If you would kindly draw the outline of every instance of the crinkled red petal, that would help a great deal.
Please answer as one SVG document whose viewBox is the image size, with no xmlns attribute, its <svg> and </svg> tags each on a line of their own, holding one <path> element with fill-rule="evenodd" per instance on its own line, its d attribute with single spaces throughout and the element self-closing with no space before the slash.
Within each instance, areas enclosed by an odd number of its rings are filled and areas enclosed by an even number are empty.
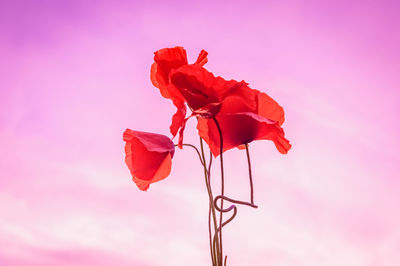
<svg viewBox="0 0 400 266">
<path fill-rule="evenodd" d="M 204 50 L 201 50 L 201 51 L 195 63 L 196 64 L 198 64 L 200 66 L 204 66 L 208 61 L 207 56 L 208 54 L 209 53 Z"/>
<path fill-rule="evenodd" d="M 192 110 L 196 110 L 202 108 L 208 104 L 213 103 L 220 103 L 229 93 L 242 83 L 233 80 L 227 81 L 220 77 L 216 77 L 210 72 L 198 65 L 194 64 L 192 65 L 185 65 L 171 72 L 170 77 L 171 83 L 178 89 L 185 99 L 188 105 Z"/>
</svg>

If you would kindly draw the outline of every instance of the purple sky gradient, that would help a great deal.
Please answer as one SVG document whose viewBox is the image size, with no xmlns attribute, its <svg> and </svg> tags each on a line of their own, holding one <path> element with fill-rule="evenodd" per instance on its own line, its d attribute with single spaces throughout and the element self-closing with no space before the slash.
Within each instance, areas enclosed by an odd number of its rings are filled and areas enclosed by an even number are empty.
<svg viewBox="0 0 400 266">
<path fill-rule="evenodd" d="M 251 143 L 257 210 L 239 208 L 238 217 L 226 228 L 224 238 L 229 265 L 292 266 L 400 266 L 400 174 L 399 137 L 400 92 L 400 33 L 400 4 L 396 1 L 228 1 L 224 2 L 152 1 L 0 1 L 0 247 L 0 265 L 12 266 L 31 265 L 123 265 L 152 266 L 209 265 L 207 226 L 207 197 L 200 165 L 192 150 L 178 150 L 174 156 L 172 173 L 168 178 L 151 186 L 147 193 L 136 188 L 124 163 L 122 132 L 127 128 L 168 135 L 170 120 L 175 108 L 150 82 L 149 73 L 154 51 L 164 47 L 185 46 L 192 63 L 202 48 L 209 52 L 208 70 L 227 79 L 245 80 L 253 88 L 266 92 L 282 105 L 286 112 L 285 133 L 294 146 L 287 156 L 278 153 L 272 143 L 264 141 Z M 226 153 L 226 193 L 244 200 L 248 198 L 247 163 L 243 151 L 233 150 Z M 189 120 L 184 141 L 198 145 L 194 120 Z M 212 177 L 218 178 L 217 167 Z"/>
</svg>

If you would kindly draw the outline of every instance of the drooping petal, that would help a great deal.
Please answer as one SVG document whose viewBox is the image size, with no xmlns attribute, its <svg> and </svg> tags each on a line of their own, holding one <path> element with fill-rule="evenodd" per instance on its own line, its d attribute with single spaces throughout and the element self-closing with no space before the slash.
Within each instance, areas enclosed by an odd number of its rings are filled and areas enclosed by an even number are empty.
<svg viewBox="0 0 400 266">
<path fill-rule="evenodd" d="M 176 47 L 172 48 L 167 48 L 161 49 L 155 52 L 154 61 L 151 67 L 151 81 L 155 87 L 159 88 L 161 95 L 164 97 L 172 100 L 174 105 L 178 108 L 172 119 L 172 122 L 170 128 L 171 133 L 174 137 L 176 135 L 186 114 L 185 100 L 179 91 L 175 87 L 170 84 L 169 79 L 169 75 L 171 71 L 184 65 L 187 65 L 187 57 L 185 49 L 181 47 Z"/>
<path fill-rule="evenodd" d="M 148 189 L 150 184 L 161 180 L 165 178 L 170 174 L 172 162 L 170 153 L 168 154 L 160 165 L 160 166 L 157 171 L 154 175 L 154 178 L 150 180 L 146 180 L 140 179 L 133 175 L 132 174 L 132 179 L 140 190 L 145 191 L 149 190 Z"/>
<path fill-rule="evenodd" d="M 221 112 L 225 113 L 244 112 L 252 112 L 257 114 L 265 118 L 276 121 L 281 125 L 283 124 L 284 120 L 284 111 L 282 107 L 274 100 L 266 94 L 257 90 L 249 88 L 245 83 L 241 86 L 238 86 L 227 95 L 223 101 L 222 104 Z"/>
<path fill-rule="evenodd" d="M 186 107 L 184 103 L 180 104 L 179 103 L 179 107 L 177 107 L 177 111 L 176 112 L 173 116 L 172 118 L 172 122 L 170 126 L 170 131 L 173 136 L 174 137 L 175 137 L 178 131 L 182 126 L 184 122 L 186 115 L 187 112 Z"/>
<path fill-rule="evenodd" d="M 173 143 L 170 138 L 164 135 L 153 133 L 139 131 L 135 131 L 128 129 L 124 132 L 123 138 L 126 141 L 130 139 L 138 139 L 144 146 L 148 151 L 152 152 L 156 152 L 160 153 L 167 152 L 171 153 L 173 156 L 175 148 Z"/>
<path fill-rule="evenodd" d="M 278 103 L 265 93 L 259 92 L 258 95 L 258 108 L 257 113 L 261 116 L 278 122 L 279 125 L 282 125 L 285 119 L 284 115 L 284 111 L 283 109 Z"/>
<path fill-rule="evenodd" d="M 242 113 L 219 113 L 216 118 L 221 128 L 223 139 L 223 153 L 225 151 L 253 141 L 262 139 L 271 140 L 274 142 L 279 152 L 283 153 L 287 153 L 291 146 L 288 140 L 284 136 L 284 132 L 277 122 L 270 120 L 250 112 L 244 112 Z M 220 153 L 220 137 L 219 132 L 214 120 L 199 118 L 197 127 L 199 134 L 208 144 L 214 156 L 218 156 Z"/>
<path fill-rule="evenodd" d="M 147 190 L 150 184 L 163 179 L 169 175 L 171 167 L 171 159 L 173 156 L 175 148 L 173 142 L 167 137 L 163 135 L 137 131 L 127 129 L 123 135 L 123 140 L 126 142 L 125 149 L 126 156 L 125 161 L 132 175 L 133 180 L 141 190 Z"/>
<path fill-rule="evenodd" d="M 184 120 L 179 131 L 179 135 L 178 146 L 181 150 L 183 147 L 183 136 L 186 125 L 187 120 L 191 117 L 192 117 L 192 115 L 187 118 L 185 119 Z"/>
<path fill-rule="evenodd" d="M 249 89 L 248 88 L 247 93 L 232 93 L 227 96 L 222 102 L 222 106 L 220 112 L 225 113 L 247 112 L 255 112 L 257 109 L 257 98 L 256 94 L 252 93 L 254 90 Z"/>
</svg>

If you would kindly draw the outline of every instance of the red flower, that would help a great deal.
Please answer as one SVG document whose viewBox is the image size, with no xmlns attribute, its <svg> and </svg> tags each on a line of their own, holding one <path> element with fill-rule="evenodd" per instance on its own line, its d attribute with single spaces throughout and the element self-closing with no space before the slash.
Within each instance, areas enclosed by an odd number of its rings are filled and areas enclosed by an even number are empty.
<svg viewBox="0 0 400 266">
<path fill-rule="evenodd" d="M 226 112 L 248 111 L 255 112 L 266 118 L 279 122 L 280 126 L 284 121 L 284 112 L 282 107 L 278 105 L 275 101 L 266 94 L 259 91 L 249 88 L 247 83 L 243 81 L 239 82 L 234 80 L 227 81 L 221 77 L 216 77 L 204 68 L 198 65 L 185 65 L 173 71 L 170 75 L 170 81 L 181 94 L 189 106 L 195 114 L 201 114 L 198 116 L 212 118 L 221 110 L 215 106 L 220 106 L 221 104 L 225 103 L 222 108 Z"/>
<path fill-rule="evenodd" d="M 195 65 L 186 65 L 174 70 L 170 74 L 170 81 L 174 88 L 178 90 L 184 98 L 188 105 L 192 111 L 192 116 L 194 115 L 205 118 L 212 118 L 220 111 L 222 103 L 226 97 L 232 94 L 240 94 L 243 88 L 247 88 L 247 84 L 243 81 L 239 82 L 233 80 L 227 81 L 220 77 L 216 77 L 210 72 L 201 66 L 193 64 Z M 179 147 L 181 147 L 185 125 L 188 118 L 186 118 L 181 125 L 179 133 Z M 255 99 L 248 99 L 244 93 L 242 93 L 244 98 L 246 98 L 249 105 L 253 106 L 254 109 L 256 105 Z"/>
<path fill-rule="evenodd" d="M 170 75 L 170 81 L 178 91 L 179 90 L 182 95 L 193 112 L 200 110 L 204 113 L 210 112 L 207 116 L 211 117 L 216 115 L 215 108 L 216 105 L 220 105 L 224 98 L 235 90 L 239 90 L 241 87 L 246 86 L 246 82 L 238 82 L 233 80 L 227 81 L 220 77 L 216 77 L 204 68 L 198 65 L 186 65 L 174 70 Z"/>
<path fill-rule="evenodd" d="M 255 140 L 272 140 L 280 153 L 286 154 L 291 147 L 289 141 L 285 138 L 283 129 L 276 122 L 251 112 L 243 112 L 239 113 L 219 113 L 216 117 L 222 132 L 223 140 L 223 152 L 236 147 L 241 148 L 243 144 L 247 144 Z M 214 120 L 199 118 L 197 127 L 200 135 L 208 144 L 214 156 L 218 156 L 220 153 L 220 139 L 219 132 Z"/>
<path fill-rule="evenodd" d="M 174 154 L 175 148 L 173 142 L 166 136 L 158 134 L 136 131 L 126 129 L 123 135 L 123 140 L 126 142 L 125 149 L 126 156 L 125 161 L 130 171 L 134 181 L 140 190 L 146 191 L 149 187 L 150 184 L 161 180 L 165 178 L 170 174 L 172 161 L 171 160 Z"/>
<path fill-rule="evenodd" d="M 238 89 L 232 92 L 223 100 L 222 105 L 221 112 L 224 113 L 247 112 L 252 112 L 257 114 L 267 119 L 275 121 L 281 126 L 284 122 L 284 110 L 278 103 L 265 93 L 259 91 L 254 89 L 249 88 L 246 83 L 246 86 L 242 86 Z"/>
<path fill-rule="evenodd" d="M 220 121 L 224 137 L 224 151 L 258 139 L 268 139 L 273 141 L 281 153 L 287 153 L 291 146 L 288 140 L 284 138 L 284 133 L 281 127 L 284 121 L 284 112 L 282 107 L 266 94 L 248 87 L 245 81 L 226 80 L 220 77 L 216 77 L 202 66 L 207 62 L 207 53 L 203 50 L 195 64 L 187 64 L 186 52 L 182 47 L 162 49 L 156 52 L 155 62 L 152 67 L 152 80 L 154 85 L 159 88 L 164 97 L 172 99 L 178 110 L 174 116 L 170 132 L 175 136 L 179 129 L 179 147 L 181 147 L 183 139 L 183 133 L 187 119 L 194 115 L 198 117 L 198 128 L 200 136 L 206 140 L 215 156 L 219 154 L 219 136 L 212 117 Z M 186 113 L 185 102 L 192 111 L 192 115 L 185 119 Z M 240 125 L 249 125 L 243 130 Z"/>
<path fill-rule="evenodd" d="M 220 121 L 224 139 L 224 151 L 258 139 L 266 139 L 273 140 L 276 146 L 281 153 L 287 153 L 291 146 L 284 136 L 283 130 L 280 126 L 284 121 L 284 112 L 282 107 L 266 94 L 248 87 L 248 84 L 243 81 L 239 82 L 234 80 L 227 81 L 220 77 L 216 77 L 201 66 L 193 65 L 185 65 L 173 71 L 170 75 L 170 81 L 185 99 L 189 107 L 193 110 L 193 114 L 198 116 L 198 128 L 200 136 L 206 140 L 215 156 L 220 153 L 219 134 L 214 122 L 211 118 L 216 117 L 217 121 Z M 180 133 L 180 144 L 182 141 L 182 136 L 185 123 L 183 123 Z"/>
<path fill-rule="evenodd" d="M 172 135 L 175 136 L 184 121 L 186 114 L 185 98 L 181 94 L 170 82 L 170 74 L 172 71 L 188 64 L 186 52 L 184 48 L 180 47 L 176 47 L 172 48 L 166 48 L 155 51 L 154 62 L 151 68 L 151 80 L 154 86 L 160 89 L 160 92 L 163 97 L 171 99 L 178 110 L 174 115 L 172 121 L 170 128 Z M 202 49 L 194 65 L 203 66 L 207 61 L 207 52 Z"/>
</svg>

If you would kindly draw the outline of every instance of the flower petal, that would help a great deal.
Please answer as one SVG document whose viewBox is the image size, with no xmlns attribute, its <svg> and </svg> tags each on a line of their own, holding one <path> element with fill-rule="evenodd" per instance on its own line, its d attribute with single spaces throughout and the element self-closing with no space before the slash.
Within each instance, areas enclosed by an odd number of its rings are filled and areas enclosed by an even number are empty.
<svg viewBox="0 0 400 266">
<path fill-rule="evenodd" d="M 225 113 L 246 112 L 253 112 L 263 117 L 271 120 L 278 121 L 279 125 L 282 125 L 284 121 L 284 111 L 282 107 L 274 100 L 266 94 L 257 90 L 249 88 L 246 83 L 242 80 L 242 85 L 237 87 L 229 93 L 223 101 L 222 104 L 221 112 Z"/>
<path fill-rule="evenodd" d="M 169 79 L 169 75 L 171 71 L 184 65 L 187 65 L 187 57 L 185 49 L 181 47 L 176 47 L 172 48 L 167 48 L 161 49 L 155 52 L 154 60 L 155 60 L 151 67 L 151 81 L 155 87 L 159 88 L 161 95 L 164 97 L 172 100 L 174 105 L 178 108 L 172 119 L 172 122 L 170 128 L 171 133 L 174 137 L 176 135 L 185 117 L 186 113 L 185 100 L 179 91 L 174 86 L 170 84 Z"/>
<path fill-rule="evenodd" d="M 233 80 L 227 81 L 220 77 L 216 77 L 210 72 L 198 65 L 194 64 L 192 65 L 185 65 L 171 72 L 170 77 L 171 82 L 181 93 L 189 106 L 192 110 L 196 110 L 202 108 L 208 104 L 213 103 L 220 103 L 228 94 L 232 90 L 236 88 L 239 83 Z"/>
<path fill-rule="evenodd" d="M 151 152 L 156 152 L 160 153 L 167 152 L 174 153 L 175 147 L 171 139 L 164 135 L 153 133 L 139 131 L 135 131 L 128 129 L 127 128 L 123 135 L 124 142 L 125 141 L 132 141 L 135 139 L 139 140 L 144 146 L 144 148 Z"/>
<path fill-rule="evenodd" d="M 139 189 L 143 191 L 147 191 L 149 187 L 150 184 L 164 179 L 165 178 L 169 175 L 171 171 L 171 167 L 172 163 L 171 156 L 172 155 L 168 154 L 163 161 L 155 174 L 153 179 L 151 180 L 143 180 L 138 178 L 134 176 L 131 176 L 134 178 L 132 178 L 135 183 Z"/>
<path fill-rule="evenodd" d="M 163 135 L 137 131 L 127 129 L 123 135 L 123 140 L 126 141 L 125 150 L 126 156 L 125 161 L 132 175 L 133 180 L 141 190 L 146 190 L 150 184 L 158 181 L 168 176 L 171 166 L 171 160 L 166 160 L 166 158 L 172 158 L 174 153 L 175 148 L 173 142 L 167 137 Z"/>
<path fill-rule="evenodd" d="M 205 65 L 208 61 L 207 57 L 208 53 L 204 50 L 201 50 L 201 51 L 195 63 L 195 64 L 199 64 L 197 65 L 201 66 Z"/>
<path fill-rule="evenodd" d="M 174 114 L 172 118 L 172 122 L 170 126 L 170 131 L 173 136 L 174 137 L 175 137 L 178 131 L 183 125 L 186 115 L 187 112 L 186 107 L 184 103 L 177 108 L 177 110 L 175 114 Z"/>
<path fill-rule="evenodd" d="M 279 125 L 282 125 L 285 119 L 284 116 L 284 111 L 283 109 L 278 103 L 265 93 L 259 92 L 258 95 L 258 108 L 257 113 L 261 116 L 278 122 Z"/>
<path fill-rule="evenodd" d="M 283 153 L 287 153 L 291 146 L 288 140 L 284 136 L 284 131 L 276 122 L 265 118 L 251 112 L 244 112 L 242 113 L 219 113 L 216 118 L 221 128 L 223 139 L 223 152 L 225 151 L 253 141 L 262 139 L 271 140 L 274 142 L 279 152 Z M 220 153 L 220 139 L 219 132 L 213 120 L 207 119 L 199 118 L 197 127 L 200 135 L 208 144 L 214 156 L 218 156 Z"/>
<path fill-rule="evenodd" d="M 154 60 L 155 62 L 151 69 L 151 80 L 153 83 L 153 85 L 159 88 L 167 86 L 169 83 L 168 77 L 171 70 L 175 69 L 188 64 L 187 59 L 186 50 L 182 47 L 176 47 L 172 48 L 167 48 L 161 49 L 155 52 Z"/>
</svg>

